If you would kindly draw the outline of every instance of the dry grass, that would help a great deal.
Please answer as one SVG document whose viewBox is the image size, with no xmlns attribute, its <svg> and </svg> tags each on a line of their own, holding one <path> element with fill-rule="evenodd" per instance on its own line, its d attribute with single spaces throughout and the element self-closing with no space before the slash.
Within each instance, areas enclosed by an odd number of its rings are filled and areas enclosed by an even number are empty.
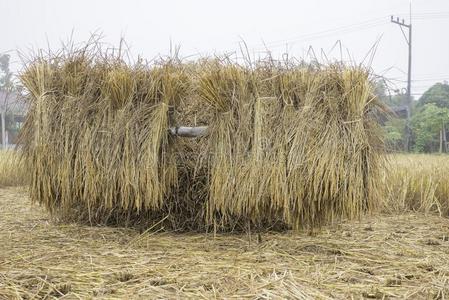
<svg viewBox="0 0 449 300">
<path fill-rule="evenodd" d="M 234 235 L 180 234 L 146 232 L 141 234 L 134 230 L 52 223 L 41 208 L 31 205 L 23 191 L 14 188 L 0 189 L 0 299 L 84 299 L 88 298 L 103 299 L 214 299 L 352 299 L 370 298 L 447 299 L 449 295 L 449 219 L 415 214 L 368 217 L 358 222 L 323 228 L 322 232 L 315 236 L 309 236 L 303 233 L 263 233 L 259 239 L 256 235 Z"/>
<path fill-rule="evenodd" d="M 384 185 L 386 189 L 386 195 L 384 209 L 388 211 L 400 212 L 406 210 L 412 210 L 427 213 L 437 213 L 443 216 L 449 216 L 449 179 L 448 175 L 449 167 L 449 155 L 404 154 L 390 156 L 390 167 L 385 171 L 384 178 Z"/>
<path fill-rule="evenodd" d="M 23 162 L 20 159 L 18 153 L 14 150 L 0 150 L 0 187 L 12 186 L 25 185 L 28 183 L 27 178 L 27 174 L 26 174 Z"/>
</svg>

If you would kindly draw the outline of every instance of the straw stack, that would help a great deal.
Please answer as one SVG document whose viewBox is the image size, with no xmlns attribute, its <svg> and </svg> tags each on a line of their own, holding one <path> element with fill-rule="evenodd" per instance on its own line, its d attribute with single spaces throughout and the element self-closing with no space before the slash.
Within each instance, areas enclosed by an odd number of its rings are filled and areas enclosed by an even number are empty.
<svg viewBox="0 0 449 300">
<path fill-rule="evenodd" d="M 25 161 L 31 173 L 30 193 L 33 200 L 44 205 L 55 215 L 64 219 L 124 225 L 157 223 L 162 218 L 164 226 L 179 230 L 202 230 L 214 225 L 215 229 L 229 230 L 245 224 L 270 228 L 275 224 L 295 228 L 314 228 L 341 218 L 356 218 L 376 208 L 380 195 L 378 185 L 379 173 L 382 167 L 382 142 L 375 118 L 379 105 L 374 95 L 369 72 L 363 68 L 337 64 L 326 66 L 287 62 L 261 61 L 245 67 L 229 60 L 209 59 L 187 64 L 171 59 L 149 65 L 140 61 L 133 65 L 125 63 L 121 55 L 111 56 L 96 48 L 86 48 L 34 59 L 22 74 L 22 81 L 28 92 L 31 106 L 21 137 Z M 189 140 L 170 135 L 169 127 L 181 125 L 208 125 L 208 136 Z"/>
</svg>

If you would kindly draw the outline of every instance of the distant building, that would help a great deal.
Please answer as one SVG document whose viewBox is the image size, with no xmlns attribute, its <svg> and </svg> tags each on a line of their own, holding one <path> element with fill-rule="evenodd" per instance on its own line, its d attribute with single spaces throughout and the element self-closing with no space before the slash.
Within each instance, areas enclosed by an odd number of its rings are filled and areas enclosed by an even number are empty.
<svg viewBox="0 0 449 300">
<path fill-rule="evenodd" d="M 388 107 L 388 110 L 383 113 L 378 115 L 377 117 L 379 122 L 382 126 L 385 125 L 387 121 L 393 118 L 403 119 L 407 119 L 408 111 L 408 107 L 404 105 L 405 106 L 396 106 Z"/>
<path fill-rule="evenodd" d="M 0 90 L 0 112 L 4 112 L 5 118 L 5 139 L 7 144 L 15 144 L 17 140 L 17 136 L 19 131 L 22 126 L 25 119 L 25 116 L 28 110 L 28 106 L 23 96 L 16 92 L 12 92 Z M 0 143 L 3 143 L 2 139 L 1 128 L 1 122 L 0 124 Z"/>
<path fill-rule="evenodd" d="M 393 112 L 395 116 L 396 117 L 402 119 L 406 119 L 408 114 L 408 110 L 409 110 L 408 106 L 404 105 L 403 106 L 399 106 L 391 107 L 390 108 Z"/>
</svg>

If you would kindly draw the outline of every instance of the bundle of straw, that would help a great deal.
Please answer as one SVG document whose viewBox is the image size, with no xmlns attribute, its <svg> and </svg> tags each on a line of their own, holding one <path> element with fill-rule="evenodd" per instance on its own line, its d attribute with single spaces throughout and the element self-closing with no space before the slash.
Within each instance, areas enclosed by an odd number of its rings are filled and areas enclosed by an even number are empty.
<svg viewBox="0 0 449 300">
<path fill-rule="evenodd" d="M 133 65 L 126 64 L 120 56 L 105 56 L 101 51 L 86 48 L 75 51 L 69 51 L 47 57 L 39 57 L 30 64 L 20 77 L 28 92 L 31 106 L 21 137 L 25 161 L 32 173 L 30 191 L 32 199 L 46 206 L 50 212 L 69 218 L 74 217 L 92 222 L 129 221 L 132 213 L 138 215 L 142 212 L 161 210 L 164 199 L 172 193 L 171 189 L 177 185 L 177 167 L 168 132 L 170 115 L 187 90 L 187 77 L 180 65 L 174 61 L 166 61 L 150 68 L 141 61 Z"/>
<path fill-rule="evenodd" d="M 368 71 L 358 67 L 349 67 L 337 64 L 328 66 L 287 65 L 269 64 L 259 68 L 242 70 L 235 65 L 213 64 L 201 74 L 199 89 L 202 99 L 217 110 L 212 122 L 208 153 L 210 153 L 210 170 L 209 219 L 226 223 L 227 219 L 242 218 L 258 225 L 276 218 L 295 228 L 309 227 L 314 229 L 324 223 L 343 218 L 356 218 L 368 211 L 376 209 L 381 195 L 378 188 L 379 171 L 382 166 L 382 142 L 374 115 L 380 105 L 375 98 Z"/>
</svg>

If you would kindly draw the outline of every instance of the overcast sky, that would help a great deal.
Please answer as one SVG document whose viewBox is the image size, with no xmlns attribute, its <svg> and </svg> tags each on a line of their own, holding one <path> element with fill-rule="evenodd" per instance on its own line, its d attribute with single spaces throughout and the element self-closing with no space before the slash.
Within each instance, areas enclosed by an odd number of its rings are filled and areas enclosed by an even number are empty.
<svg viewBox="0 0 449 300">
<path fill-rule="evenodd" d="M 67 40 L 74 31 L 73 38 L 76 42 L 86 41 L 92 32 L 102 32 L 105 42 L 118 45 L 120 37 L 125 37 L 133 56 L 141 55 L 149 59 L 159 55 L 168 55 L 172 44 L 181 45 L 181 56 L 219 54 L 238 50 L 240 41 L 245 40 L 251 53 L 256 55 L 267 48 L 276 56 L 288 50 L 289 56 L 306 57 L 310 45 L 319 58 L 322 48 L 329 59 L 341 58 L 340 47 L 332 47 L 340 40 L 343 46 L 343 60 L 349 57 L 360 63 L 375 43 L 379 41 L 378 47 L 372 66 L 375 72 L 390 78 L 397 88 L 405 87 L 407 64 L 407 45 L 399 26 L 390 22 L 390 14 L 398 15 L 408 23 L 409 0 L 298 0 L 294 1 L 236 0 L 219 1 L 207 0 L 166 0 L 162 1 L 126 0 L 0 0 L 0 20 L 1 32 L 0 53 L 10 51 L 14 61 L 13 70 L 21 69 L 15 50 L 26 52 L 30 48 L 50 47 L 58 50 L 61 41 Z M 434 83 L 449 80 L 449 0 L 412 0 L 413 44 L 412 93 L 417 97 Z"/>
</svg>

